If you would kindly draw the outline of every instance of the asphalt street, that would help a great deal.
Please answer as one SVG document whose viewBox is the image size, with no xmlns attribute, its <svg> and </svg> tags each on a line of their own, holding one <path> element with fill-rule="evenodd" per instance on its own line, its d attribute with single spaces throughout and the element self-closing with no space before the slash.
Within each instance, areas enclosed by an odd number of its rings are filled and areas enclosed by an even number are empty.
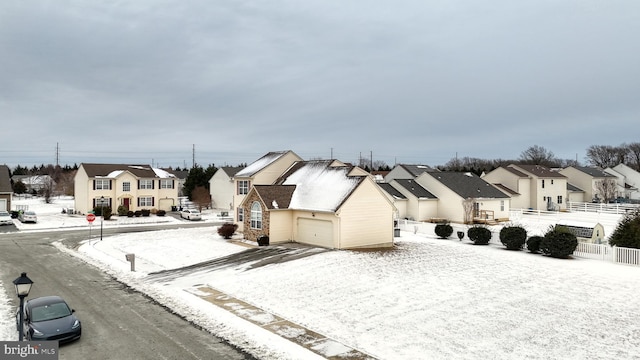
<svg viewBox="0 0 640 360">
<path fill-rule="evenodd" d="M 24 271 L 35 282 L 28 299 L 48 295 L 60 295 L 73 307 L 82 322 L 83 334 L 79 341 L 60 347 L 60 358 L 69 360 L 106 359 L 255 359 L 210 333 L 198 328 L 150 299 L 106 275 L 100 270 L 56 249 L 51 243 L 57 240 L 72 248 L 88 236 L 84 231 L 18 232 L 8 232 L 10 227 L 2 227 L 0 234 L 0 278 L 8 296 L 15 293 L 12 282 Z M 109 229 L 104 236 L 117 232 L 148 231 L 154 228 Z M 17 309 L 18 303 L 17 296 L 13 301 Z"/>
</svg>

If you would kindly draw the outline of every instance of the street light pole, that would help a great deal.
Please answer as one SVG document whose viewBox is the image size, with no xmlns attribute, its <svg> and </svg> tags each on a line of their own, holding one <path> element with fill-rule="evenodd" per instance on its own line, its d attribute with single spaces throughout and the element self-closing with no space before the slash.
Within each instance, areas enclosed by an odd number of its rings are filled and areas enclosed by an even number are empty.
<svg viewBox="0 0 640 360">
<path fill-rule="evenodd" d="M 19 324 L 18 328 L 19 334 L 19 341 L 23 341 L 24 319 L 24 298 L 27 297 L 31 289 L 33 282 L 32 280 L 28 278 L 26 272 L 23 272 L 20 277 L 14 280 L 13 282 L 15 286 L 16 293 L 20 300 L 19 319 Z"/>
<path fill-rule="evenodd" d="M 103 236 L 103 231 L 104 213 L 104 200 L 105 202 L 104 196 L 101 196 L 101 203 L 100 201 L 101 207 L 101 219 L 100 236 L 100 240 L 102 240 Z"/>
</svg>

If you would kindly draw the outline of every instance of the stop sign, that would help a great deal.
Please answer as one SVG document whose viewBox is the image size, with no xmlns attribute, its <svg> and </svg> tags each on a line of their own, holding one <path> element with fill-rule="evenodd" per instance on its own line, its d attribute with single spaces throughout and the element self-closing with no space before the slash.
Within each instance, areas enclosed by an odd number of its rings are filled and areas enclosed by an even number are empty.
<svg viewBox="0 0 640 360">
<path fill-rule="evenodd" d="M 91 213 L 87 214 L 86 218 L 89 223 L 92 223 L 95 219 L 95 215 Z"/>
</svg>

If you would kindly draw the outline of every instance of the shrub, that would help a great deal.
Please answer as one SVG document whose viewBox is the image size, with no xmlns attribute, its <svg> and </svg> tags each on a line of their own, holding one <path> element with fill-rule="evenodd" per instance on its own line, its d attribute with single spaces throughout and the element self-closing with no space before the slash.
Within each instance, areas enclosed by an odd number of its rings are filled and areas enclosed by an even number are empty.
<svg viewBox="0 0 640 360">
<path fill-rule="evenodd" d="M 146 217 L 150 216 L 150 211 L 151 213 L 150 209 L 141 209 L 143 210 L 139 210 L 141 211 L 141 215 Z"/>
<path fill-rule="evenodd" d="M 166 215 L 166 211 L 164 210 L 157 210 L 156 215 L 157 216 L 164 216 Z"/>
<path fill-rule="evenodd" d="M 158 210 L 159 209 L 153 208 L 151 209 L 150 210 L 151 214 L 155 214 L 153 215 L 157 214 Z"/>
<path fill-rule="evenodd" d="M 133 217 L 135 214 L 133 211 L 127 211 L 127 217 Z"/>
<path fill-rule="evenodd" d="M 538 253 L 540 250 L 540 246 L 543 239 L 543 237 L 541 236 L 531 236 L 526 242 L 527 248 L 530 252 L 534 253 Z"/>
<path fill-rule="evenodd" d="M 544 236 L 541 242 L 540 247 L 541 251 L 545 254 L 555 258 L 566 258 L 574 252 L 578 243 L 576 235 L 572 231 L 565 227 L 557 225 L 551 227 Z"/>
<path fill-rule="evenodd" d="M 134 216 L 136 217 L 140 217 L 142 215 L 142 211 L 141 210 L 137 210 L 134 212 Z"/>
<path fill-rule="evenodd" d="M 492 237 L 491 232 L 488 228 L 481 226 L 476 225 L 468 229 L 467 235 L 469 239 L 473 241 L 475 245 L 487 245 Z"/>
<path fill-rule="evenodd" d="M 519 226 L 507 226 L 502 228 L 499 234 L 499 237 L 502 244 L 505 245 L 508 250 L 521 250 L 525 243 L 527 238 L 527 232 L 523 227 Z"/>
<path fill-rule="evenodd" d="M 117 207 L 117 212 L 119 216 L 123 216 L 127 215 L 128 210 L 127 209 L 125 206 L 121 205 Z"/>
<path fill-rule="evenodd" d="M 104 220 L 108 220 L 111 219 L 112 215 L 112 211 L 111 207 L 104 207 L 102 214 Z"/>
<path fill-rule="evenodd" d="M 640 249 L 640 209 L 636 209 L 625 216 L 618 224 L 616 228 L 610 237 L 609 242 L 610 246 L 616 246 Z"/>
<path fill-rule="evenodd" d="M 238 226 L 237 224 L 229 223 L 224 223 L 224 224 L 220 226 L 217 230 L 218 234 L 224 238 L 225 239 L 230 239 L 235 232 L 237 230 Z"/>
<path fill-rule="evenodd" d="M 445 239 L 449 237 L 453 232 L 453 229 L 451 225 L 444 223 L 440 224 L 435 225 L 435 234 L 440 238 Z"/>
</svg>

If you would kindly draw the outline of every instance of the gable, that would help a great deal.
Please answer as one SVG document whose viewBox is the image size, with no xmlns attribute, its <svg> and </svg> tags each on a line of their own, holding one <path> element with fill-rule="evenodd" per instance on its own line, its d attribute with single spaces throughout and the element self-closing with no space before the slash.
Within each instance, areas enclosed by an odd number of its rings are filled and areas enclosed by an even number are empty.
<svg viewBox="0 0 640 360">
<path fill-rule="evenodd" d="M 422 177 L 428 176 L 439 182 L 462 198 L 466 199 L 468 198 L 505 199 L 509 198 L 509 196 L 476 175 L 471 173 L 449 172 L 434 172 L 430 173 L 423 173 Z"/>
</svg>

